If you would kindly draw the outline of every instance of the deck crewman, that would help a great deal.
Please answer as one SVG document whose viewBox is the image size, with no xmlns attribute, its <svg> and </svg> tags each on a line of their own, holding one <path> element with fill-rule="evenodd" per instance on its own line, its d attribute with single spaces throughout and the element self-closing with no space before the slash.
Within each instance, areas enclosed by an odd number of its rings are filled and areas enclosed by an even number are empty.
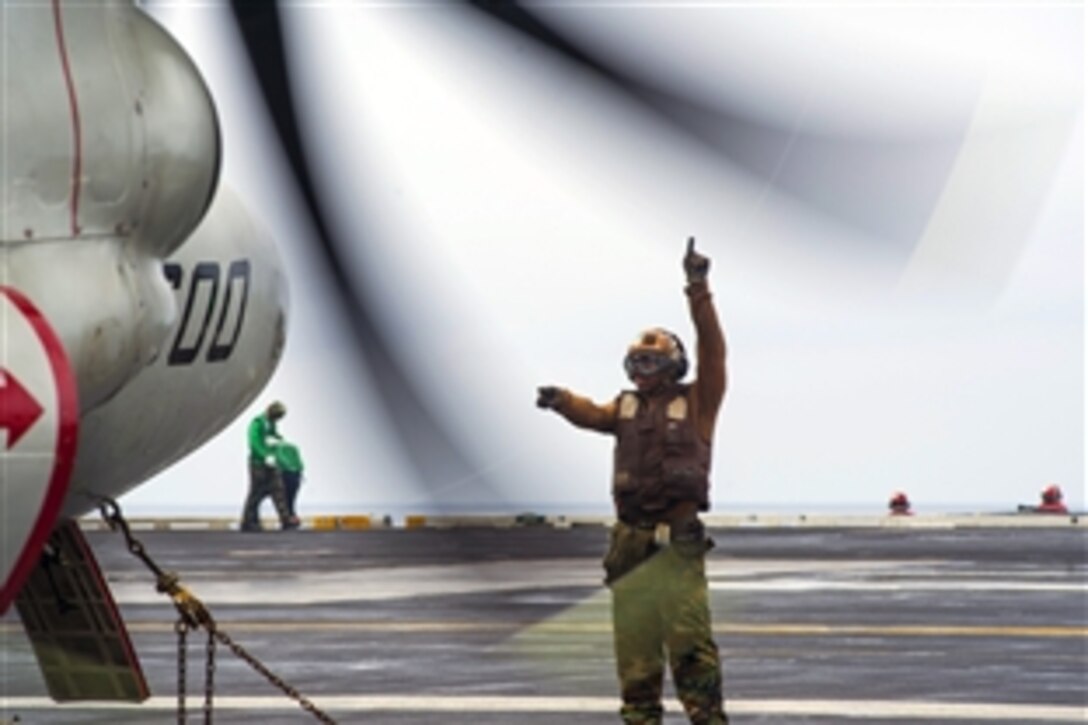
<svg viewBox="0 0 1088 725">
<path fill-rule="evenodd" d="M 286 407 L 282 402 L 276 401 L 268 406 L 264 412 L 253 419 L 248 428 L 249 462 L 249 488 L 244 505 L 240 530 L 245 531 L 260 531 L 259 510 L 261 504 L 266 497 L 271 497 L 280 520 L 282 529 L 291 529 L 299 527 L 299 521 L 289 510 L 275 450 L 283 440 L 277 429 L 277 424 L 286 414 Z"/>
<path fill-rule="evenodd" d="M 696 332 L 696 378 L 684 383 L 689 363 L 680 337 L 660 327 L 646 330 L 628 348 L 623 367 L 635 386 L 602 405 L 560 387 L 539 387 L 537 406 L 555 410 L 575 425 L 615 436 L 612 493 L 617 515 L 604 565 L 612 597 L 614 647 L 622 697 L 621 718 L 625 723 L 658 724 L 663 720 L 662 691 L 666 656 L 676 689 L 691 723 L 718 725 L 729 722 L 723 708 L 720 656 L 712 635 L 704 554 L 713 546 L 698 515 L 709 508 L 709 477 L 714 426 L 726 389 L 726 344 L 708 286 L 709 259 L 696 251 L 690 238 L 683 262 L 689 308 Z"/>
</svg>

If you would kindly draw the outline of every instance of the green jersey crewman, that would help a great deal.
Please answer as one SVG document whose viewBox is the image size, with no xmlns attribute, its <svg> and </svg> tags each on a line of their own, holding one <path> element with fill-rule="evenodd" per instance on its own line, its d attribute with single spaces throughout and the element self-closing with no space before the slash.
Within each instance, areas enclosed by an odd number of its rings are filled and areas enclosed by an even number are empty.
<svg viewBox="0 0 1088 725">
<path fill-rule="evenodd" d="M 688 367 L 686 352 L 678 336 L 659 327 L 643 331 L 629 348 L 623 365 L 634 386 L 602 406 L 560 387 L 539 387 L 537 406 L 556 410 L 574 425 L 615 436 L 612 493 L 617 515 L 604 565 L 612 596 L 614 647 L 623 702 L 620 713 L 624 723 L 658 725 L 662 722 L 662 690 L 666 656 L 678 696 L 691 723 L 721 725 L 728 722 L 723 706 L 720 658 L 711 630 L 705 554 L 712 545 L 697 514 L 709 508 L 709 475 L 713 429 L 726 388 L 725 341 L 707 283 L 709 260 L 695 251 L 691 239 L 682 264 L 687 277 L 686 296 L 697 336 L 696 375 L 690 383 L 682 382 Z"/>
<path fill-rule="evenodd" d="M 276 462 L 282 478 L 285 494 L 286 505 L 290 516 L 297 519 L 295 504 L 301 483 L 303 471 L 303 464 L 299 448 L 295 445 L 282 439 L 280 444 L 275 447 Z"/>
<path fill-rule="evenodd" d="M 277 429 L 277 422 L 285 416 L 286 409 L 282 402 L 276 401 L 250 423 L 248 430 L 249 458 L 249 490 L 245 501 L 240 529 L 244 531 L 260 531 L 259 512 L 260 505 L 266 497 L 271 497 L 283 529 L 298 528 L 298 521 L 289 511 L 276 453 L 283 440 Z"/>
</svg>

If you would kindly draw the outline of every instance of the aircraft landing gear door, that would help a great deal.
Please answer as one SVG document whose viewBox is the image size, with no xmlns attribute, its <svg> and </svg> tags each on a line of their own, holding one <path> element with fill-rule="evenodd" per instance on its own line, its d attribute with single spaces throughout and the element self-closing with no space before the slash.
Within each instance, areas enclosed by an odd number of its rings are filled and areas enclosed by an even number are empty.
<svg viewBox="0 0 1088 725">
<path fill-rule="evenodd" d="M 75 379 L 62 344 L 49 323 L 26 297 L 12 287 L 0 286 L 0 614 L 6 611 L 37 563 L 44 544 L 53 529 L 68 488 L 76 451 L 79 411 Z"/>
<path fill-rule="evenodd" d="M 16 607 L 33 648 L 50 696 L 58 702 L 89 700 L 141 702 L 149 696 L 148 686 L 120 614 L 77 522 L 67 519 L 54 532 L 43 554 L 16 600 Z"/>
</svg>

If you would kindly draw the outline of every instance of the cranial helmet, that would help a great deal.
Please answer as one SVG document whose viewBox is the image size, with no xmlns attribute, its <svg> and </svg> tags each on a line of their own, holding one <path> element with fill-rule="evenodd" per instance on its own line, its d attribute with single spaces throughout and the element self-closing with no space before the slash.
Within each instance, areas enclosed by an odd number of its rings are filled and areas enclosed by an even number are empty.
<svg viewBox="0 0 1088 725">
<path fill-rule="evenodd" d="M 1063 496 L 1060 487 L 1054 484 L 1050 484 L 1042 490 L 1041 495 L 1042 500 L 1046 503 L 1055 503 L 1060 502 Z"/>
<path fill-rule="evenodd" d="M 651 328 L 641 333 L 629 347 L 624 362 L 624 368 L 629 378 L 633 379 L 637 376 L 652 377 L 667 371 L 671 373 L 672 379 L 677 381 L 683 378 L 688 368 L 688 362 L 683 345 L 678 336 L 662 328 Z"/>
<path fill-rule="evenodd" d="M 275 401 L 271 404 L 270 404 L 267 411 L 270 418 L 282 418 L 286 413 L 286 407 L 281 401 Z"/>
</svg>

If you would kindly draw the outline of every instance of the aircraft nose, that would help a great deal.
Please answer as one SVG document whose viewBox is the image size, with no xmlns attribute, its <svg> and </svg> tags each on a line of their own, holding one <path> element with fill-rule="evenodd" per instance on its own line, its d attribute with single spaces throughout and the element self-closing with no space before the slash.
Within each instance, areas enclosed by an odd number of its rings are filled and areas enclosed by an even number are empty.
<svg viewBox="0 0 1088 725">
<path fill-rule="evenodd" d="M 0 13 L 0 36 L 5 46 L 0 85 L 5 103 L 2 127 L 6 195 L 4 241 L 120 236 L 156 257 L 168 256 L 195 229 L 208 207 L 216 186 L 220 162 L 219 128 L 211 96 L 200 75 L 183 49 L 147 15 L 132 5 L 117 3 L 16 3 Z"/>
</svg>

